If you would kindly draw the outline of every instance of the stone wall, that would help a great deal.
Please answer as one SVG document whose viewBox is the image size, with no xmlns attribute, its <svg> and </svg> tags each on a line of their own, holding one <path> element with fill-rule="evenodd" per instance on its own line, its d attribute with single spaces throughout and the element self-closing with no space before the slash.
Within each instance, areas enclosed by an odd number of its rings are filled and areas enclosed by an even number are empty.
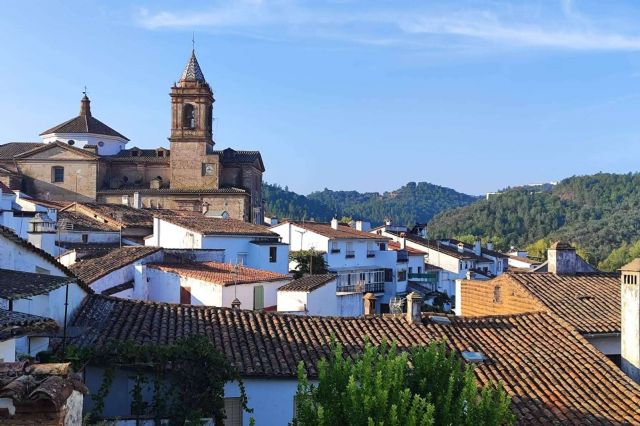
<svg viewBox="0 0 640 426">
<path fill-rule="evenodd" d="M 37 161 L 23 161 L 19 163 L 20 172 L 24 175 L 23 182 L 23 190 L 36 198 L 72 201 L 94 201 L 96 197 L 98 163 L 94 160 L 66 160 L 50 161 L 41 160 Z M 53 182 L 53 167 L 64 167 L 64 182 Z"/>
</svg>

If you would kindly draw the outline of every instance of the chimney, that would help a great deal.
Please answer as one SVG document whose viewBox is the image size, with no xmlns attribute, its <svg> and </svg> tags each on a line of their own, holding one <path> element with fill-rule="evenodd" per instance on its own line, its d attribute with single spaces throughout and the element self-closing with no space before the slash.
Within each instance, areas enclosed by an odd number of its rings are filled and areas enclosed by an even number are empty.
<svg viewBox="0 0 640 426">
<path fill-rule="evenodd" d="M 374 315 L 376 312 L 376 296 L 372 293 L 367 293 L 363 296 L 364 304 L 364 314 L 365 316 Z"/>
<path fill-rule="evenodd" d="M 460 242 L 459 244 L 458 242 L 457 248 L 459 253 L 464 253 L 464 243 Z"/>
<path fill-rule="evenodd" d="M 385 218 L 384 222 L 386 226 L 391 226 L 392 222 L 389 218 Z"/>
<path fill-rule="evenodd" d="M 405 248 L 406 250 L 406 237 L 401 237 L 399 242 L 400 244 L 400 248 L 404 250 Z"/>
<path fill-rule="evenodd" d="M 421 311 L 423 299 L 417 292 L 412 292 L 407 295 L 407 307 L 406 318 L 409 323 L 416 324 L 420 324 L 422 320 Z"/>
<path fill-rule="evenodd" d="M 231 307 L 236 310 L 239 310 L 241 305 L 240 299 L 236 298 L 231 302 Z"/>
<path fill-rule="evenodd" d="M 133 203 L 132 207 L 139 209 L 143 206 L 142 205 L 140 194 L 139 192 L 134 192 L 133 197 Z"/>
<path fill-rule="evenodd" d="M 56 237 L 56 223 L 51 220 L 45 213 L 36 213 L 33 219 L 30 220 L 28 227 L 27 238 L 28 242 L 50 254 L 53 256 L 57 256 Z"/>
<path fill-rule="evenodd" d="M 480 256 L 481 254 L 481 241 L 479 237 L 476 237 L 475 241 L 474 242 L 473 251 L 476 256 Z"/>
<path fill-rule="evenodd" d="M 620 269 L 621 273 L 621 369 L 635 382 L 640 383 L 640 296 L 639 292 L 640 278 L 640 258 L 636 258 L 631 262 Z"/>
<path fill-rule="evenodd" d="M 558 275 L 573 275 L 576 273 L 577 263 L 577 259 L 576 250 L 568 243 L 560 241 L 551 245 L 549 249 L 548 248 L 547 259 L 548 271 Z"/>
<path fill-rule="evenodd" d="M 91 115 L 90 105 L 90 101 L 86 94 L 85 94 L 81 100 L 80 116 L 85 116 L 90 117 Z"/>
<path fill-rule="evenodd" d="M 338 225 L 339 223 L 337 219 L 335 218 L 334 217 L 331 221 L 331 228 L 335 230 L 339 229 L 338 228 Z"/>
<path fill-rule="evenodd" d="M 356 230 L 361 231 L 368 232 L 371 228 L 370 222 L 363 221 L 361 220 L 357 220 L 355 224 Z"/>
<path fill-rule="evenodd" d="M 486 248 L 487 246 L 487 250 L 493 250 L 494 244 L 493 246 L 493 241 L 491 240 L 490 239 L 487 243 Z"/>
</svg>

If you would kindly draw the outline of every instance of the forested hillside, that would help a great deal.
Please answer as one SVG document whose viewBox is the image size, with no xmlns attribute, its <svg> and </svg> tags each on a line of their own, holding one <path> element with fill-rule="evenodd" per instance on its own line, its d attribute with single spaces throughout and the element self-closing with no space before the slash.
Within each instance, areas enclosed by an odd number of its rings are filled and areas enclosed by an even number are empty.
<svg viewBox="0 0 640 426">
<path fill-rule="evenodd" d="M 464 207 L 440 213 L 429 222 L 428 229 L 431 237 L 449 237 L 459 235 L 477 235 L 495 238 L 502 243 L 504 249 L 511 245 L 522 247 L 535 243 L 534 247 L 543 248 L 551 241 L 563 239 L 574 243 L 591 262 L 607 269 L 614 269 L 626 258 L 634 243 L 640 239 L 640 173 L 622 175 L 601 173 L 596 175 L 572 177 L 564 180 L 547 193 L 535 193 L 522 189 L 512 189 Z M 607 258 L 615 249 L 619 249 L 614 253 L 616 260 Z"/>
<path fill-rule="evenodd" d="M 267 184 L 263 185 L 263 198 L 265 199 L 267 215 L 297 219 L 314 219 L 320 221 L 328 221 L 334 216 L 338 218 L 347 217 L 369 220 L 375 225 L 383 223 L 385 218 L 391 218 L 395 223 L 408 225 L 412 225 L 418 222 L 424 223 L 430 219 L 436 214 L 449 209 L 466 205 L 476 200 L 476 197 L 460 193 L 455 190 L 423 182 L 411 182 L 395 191 L 381 193 L 360 193 L 356 191 L 334 191 L 327 189 L 305 196 L 297 194 L 277 185 Z"/>
</svg>

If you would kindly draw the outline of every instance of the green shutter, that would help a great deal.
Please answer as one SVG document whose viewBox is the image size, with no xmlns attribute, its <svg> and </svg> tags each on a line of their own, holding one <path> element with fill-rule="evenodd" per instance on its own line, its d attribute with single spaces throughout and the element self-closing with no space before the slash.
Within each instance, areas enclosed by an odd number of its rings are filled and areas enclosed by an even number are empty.
<svg viewBox="0 0 640 426">
<path fill-rule="evenodd" d="M 253 307 L 254 305 L 254 310 L 259 310 L 264 309 L 264 290 L 263 286 L 255 286 L 254 289 L 254 300 Z"/>
</svg>

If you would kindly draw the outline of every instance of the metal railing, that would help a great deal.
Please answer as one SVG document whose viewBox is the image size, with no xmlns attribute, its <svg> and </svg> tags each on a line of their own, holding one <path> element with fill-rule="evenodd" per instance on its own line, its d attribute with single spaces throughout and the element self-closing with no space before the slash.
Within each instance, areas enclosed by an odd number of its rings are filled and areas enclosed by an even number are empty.
<svg viewBox="0 0 640 426">
<path fill-rule="evenodd" d="M 408 275 L 410 280 L 420 281 L 423 282 L 437 282 L 438 278 L 437 272 L 433 271 L 429 271 L 431 272 L 417 273 L 409 273 Z"/>
<path fill-rule="evenodd" d="M 338 285 L 336 291 L 339 292 L 354 292 L 358 293 L 367 292 L 365 293 L 374 292 L 384 292 L 384 282 L 376 282 L 374 283 L 358 283 L 351 285 Z"/>
<path fill-rule="evenodd" d="M 384 270 L 371 270 L 373 271 L 354 272 L 339 274 L 337 282 L 337 292 L 384 292 Z"/>
</svg>

